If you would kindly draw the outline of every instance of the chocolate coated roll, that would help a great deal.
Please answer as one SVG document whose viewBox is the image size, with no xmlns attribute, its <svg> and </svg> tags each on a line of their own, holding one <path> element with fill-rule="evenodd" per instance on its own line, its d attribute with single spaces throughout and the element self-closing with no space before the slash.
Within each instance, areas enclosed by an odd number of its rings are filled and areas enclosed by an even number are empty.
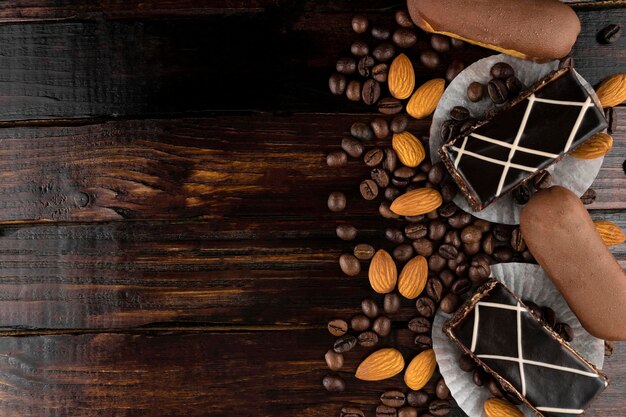
<svg viewBox="0 0 626 417">
<path fill-rule="evenodd" d="M 526 206 L 522 209 L 520 223 L 522 234 L 530 251 L 563 295 L 570 307 L 586 330 L 594 336 L 608 340 L 626 340 L 626 275 L 596 231 L 592 220 L 579 198 L 572 192 L 562 187 L 556 186 L 535 193 Z"/>
</svg>

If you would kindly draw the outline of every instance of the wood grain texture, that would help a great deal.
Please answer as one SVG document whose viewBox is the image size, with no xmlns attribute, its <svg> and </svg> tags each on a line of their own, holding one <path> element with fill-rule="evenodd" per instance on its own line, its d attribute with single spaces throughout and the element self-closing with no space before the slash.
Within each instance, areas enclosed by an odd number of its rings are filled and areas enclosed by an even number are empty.
<svg viewBox="0 0 626 417">
<path fill-rule="evenodd" d="M 367 382 L 355 380 L 353 373 L 359 361 L 376 348 L 358 347 L 345 355 L 346 363 L 341 373 L 349 388 L 345 394 L 327 394 L 319 382 L 326 373 L 323 355 L 334 339 L 322 329 L 284 332 L 263 332 L 219 333 L 177 332 L 165 334 L 89 334 L 0 338 L 0 412 L 7 417 L 55 417 L 60 416 L 87 417 L 149 416 L 153 417 L 226 415 L 249 416 L 338 416 L 341 406 L 352 405 L 361 406 L 371 416 L 379 397 L 384 390 L 402 388 L 401 375 L 383 382 Z M 590 416 L 617 417 L 622 415 L 619 399 L 626 388 L 626 347 L 622 344 L 606 362 L 605 369 L 612 381 L 611 385 L 585 415 Z M 412 338 L 408 330 L 395 332 L 381 346 L 400 344 L 407 361 L 417 352 L 411 349 Z"/>
<path fill-rule="evenodd" d="M 254 13 L 202 16 L 190 18 L 110 20 L 104 19 L 20 23 L 0 25 L 0 74 L 2 74 L 0 120 L 10 120 L 132 116 L 161 116 L 181 113 L 253 109 L 275 111 L 362 111 L 366 108 L 328 94 L 327 81 L 337 58 L 347 53 L 349 46 L 358 36 L 351 31 L 349 22 L 355 10 L 326 8 L 317 9 L 313 0 L 305 2 L 288 2 Z M 626 9 L 612 9 L 608 11 L 578 11 L 584 27 L 575 53 L 581 74 L 593 83 L 626 66 L 624 38 L 611 47 L 600 47 L 595 39 L 596 30 L 609 22 L 626 24 Z M 480 48 L 468 46 L 454 52 L 468 64 L 493 53 Z M 444 72 L 452 57 L 448 53 L 435 73 L 418 64 L 416 69 L 418 84 Z M 391 11 L 374 14 L 381 23 L 391 24 Z M 426 48 L 428 37 L 421 33 L 416 48 Z M 75 9 L 79 16 L 85 3 Z M 59 8 L 70 7 L 61 1 Z"/>
</svg>

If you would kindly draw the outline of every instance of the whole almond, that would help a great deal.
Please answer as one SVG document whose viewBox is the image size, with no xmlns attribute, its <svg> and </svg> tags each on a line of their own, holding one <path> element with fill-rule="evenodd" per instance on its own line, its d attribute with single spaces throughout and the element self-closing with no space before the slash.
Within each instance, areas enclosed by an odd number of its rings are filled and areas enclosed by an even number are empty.
<svg viewBox="0 0 626 417">
<path fill-rule="evenodd" d="M 416 391 L 421 389 L 426 385 L 433 375 L 436 367 L 436 360 L 434 351 L 432 349 L 428 349 L 417 355 L 408 365 L 405 372 L 404 379 L 407 386 L 411 389 Z"/>
<path fill-rule="evenodd" d="M 437 190 L 430 188 L 422 188 L 410 191 L 396 198 L 391 204 L 390 208 L 395 214 L 403 216 L 415 216 L 428 213 L 438 208 L 442 203 L 442 196 Z"/>
<path fill-rule="evenodd" d="M 378 381 L 393 377 L 402 371 L 405 365 L 404 360 L 401 354 L 398 350 L 391 348 L 384 348 L 373 353 L 363 360 L 356 370 L 356 378 L 367 381 Z"/>
<path fill-rule="evenodd" d="M 596 91 L 598 97 L 603 108 L 615 107 L 626 100 L 626 73 L 619 73 L 609 77 L 602 82 Z"/>
<path fill-rule="evenodd" d="M 420 86 L 413 94 L 406 107 L 407 112 L 413 117 L 417 119 L 421 119 L 425 118 L 434 112 L 443 93 L 445 88 L 445 79 L 433 79 Z"/>
<path fill-rule="evenodd" d="M 408 299 L 414 299 L 424 290 L 428 276 L 428 266 L 426 258 L 422 256 L 416 256 L 407 263 L 402 270 L 399 276 L 398 283 L 398 289 L 401 295 Z"/>
<path fill-rule="evenodd" d="M 613 143 L 613 139 L 608 133 L 598 133 L 571 152 L 571 155 L 579 159 L 594 159 L 606 155 L 611 150 Z"/>
<path fill-rule="evenodd" d="M 484 402 L 484 410 L 488 417 L 523 417 L 523 413 L 517 408 L 507 401 L 502 399 L 494 398 L 490 398 Z"/>
<path fill-rule="evenodd" d="M 388 74 L 388 84 L 389 90 L 393 97 L 401 100 L 409 98 L 415 87 L 415 74 L 412 63 L 406 55 L 402 53 L 395 58 L 391 64 Z"/>
<path fill-rule="evenodd" d="M 392 146 L 401 162 L 408 167 L 416 167 L 425 159 L 425 150 L 420 140 L 418 139 L 408 131 L 394 134 L 392 140 Z"/>
<path fill-rule="evenodd" d="M 597 232 L 601 235 L 602 239 L 606 246 L 611 246 L 618 245 L 626 241 L 626 236 L 619 226 L 612 222 L 608 221 L 594 221 L 594 225 Z"/>
<path fill-rule="evenodd" d="M 397 269 L 394 261 L 389 253 L 382 249 L 381 249 L 376 252 L 371 261 L 368 274 L 371 287 L 378 293 L 385 294 L 394 290 L 397 282 Z"/>
</svg>

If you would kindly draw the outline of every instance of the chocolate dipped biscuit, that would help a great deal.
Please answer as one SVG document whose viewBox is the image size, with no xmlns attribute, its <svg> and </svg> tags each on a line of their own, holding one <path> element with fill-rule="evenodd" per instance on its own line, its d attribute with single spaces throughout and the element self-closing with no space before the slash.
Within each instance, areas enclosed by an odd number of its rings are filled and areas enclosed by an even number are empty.
<svg viewBox="0 0 626 417">
<path fill-rule="evenodd" d="M 525 241 L 530 251 L 565 298 L 571 309 L 588 332 L 597 337 L 608 340 L 626 340 L 626 275 L 595 229 L 593 222 L 581 201 L 574 193 L 560 186 L 554 186 L 534 194 L 521 212 L 520 227 Z"/>
<path fill-rule="evenodd" d="M 412 19 L 419 27 L 428 32 L 446 35 L 517 57 L 540 60 L 550 60 L 562 58 L 569 53 L 580 31 L 580 22 L 574 11 L 569 7 L 556 0 L 408 0 L 407 5 Z"/>
</svg>

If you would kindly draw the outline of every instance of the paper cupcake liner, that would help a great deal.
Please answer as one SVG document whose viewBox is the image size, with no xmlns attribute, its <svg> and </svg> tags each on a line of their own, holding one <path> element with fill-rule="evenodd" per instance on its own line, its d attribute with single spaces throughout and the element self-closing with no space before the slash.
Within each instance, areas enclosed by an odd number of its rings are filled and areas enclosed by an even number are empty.
<svg viewBox="0 0 626 417">
<path fill-rule="evenodd" d="M 554 310 L 559 321 L 569 324 L 573 330 L 574 338 L 570 345 L 592 364 L 601 370 L 604 360 L 604 341 L 594 337 L 585 330 L 573 313 L 560 293 L 538 265 L 518 263 L 492 264 L 491 271 L 491 276 L 499 280 L 523 300 L 529 300 L 541 306 L 548 306 Z M 492 396 L 485 387 L 478 387 L 472 381 L 472 373 L 462 371 L 458 365 L 458 360 L 462 352 L 442 331 L 443 324 L 451 316 L 439 310 L 434 320 L 432 333 L 433 345 L 440 371 L 452 395 L 462 410 L 470 417 L 487 417 L 483 409 L 484 401 Z M 522 405 L 518 406 L 527 417 L 537 416 L 529 407 Z"/>
</svg>

